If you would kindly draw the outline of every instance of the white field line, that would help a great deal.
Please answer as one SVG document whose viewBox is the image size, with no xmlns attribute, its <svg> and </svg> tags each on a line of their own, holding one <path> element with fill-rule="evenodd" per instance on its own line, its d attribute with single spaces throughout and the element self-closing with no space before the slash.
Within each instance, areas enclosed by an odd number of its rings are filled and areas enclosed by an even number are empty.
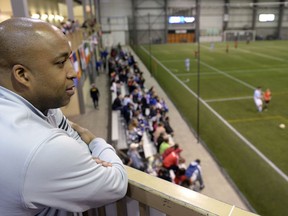
<svg viewBox="0 0 288 216">
<path fill-rule="evenodd" d="M 222 71 L 217 69 L 217 68 L 211 66 L 201 61 L 200 60 L 200 64 L 204 65 L 209 68 L 229 78 L 247 87 L 251 89 L 254 89 L 257 88 L 247 83 L 242 81 L 242 80 L 236 78 Z"/>
<path fill-rule="evenodd" d="M 282 177 L 288 182 L 288 176 L 281 170 L 270 160 L 260 151 L 249 141 L 243 136 L 233 127 L 219 114 L 213 109 L 200 97 L 198 98 L 198 97 L 196 93 L 193 91 L 185 84 L 175 75 L 165 66 L 156 58 L 152 55 L 151 57 L 162 67 L 177 81 L 189 92 L 194 96 L 194 97 L 199 99 L 200 102 L 206 107 L 217 117 L 230 129 L 249 147 L 260 157 L 269 165 Z M 141 48 L 143 50 L 149 55 L 149 53 L 142 45 Z"/>
<path fill-rule="evenodd" d="M 285 62 L 286 62 L 288 61 L 282 58 L 274 57 L 270 55 L 266 55 L 261 53 L 253 52 L 248 50 L 242 49 L 238 47 L 237 50 L 241 51 L 242 52 L 248 53 L 254 55 L 266 58 L 280 61 Z M 202 44 L 201 47 L 205 48 L 206 49 L 211 49 L 211 48 L 207 46 Z M 220 51 L 216 49 L 216 52 L 218 52 Z"/>
<path fill-rule="evenodd" d="M 274 72 L 278 70 L 283 70 L 285 69 L 286 71 L 286 68 L 276 68 L 272 69 L 266 69 L 260 70 L 262 69 L 248 70 L 230 70 L 229 73 L 225 72 L 223 73 L 230 74 L 239 74 L 239 73 L 241 74 L 255 72 L 267 72 L 272 71 Z M 195 72 L 191 72 L 193 73 L 178 73 L 177 76 L 197 76 L 199 75 Z M 203 72 L 202 70 L 201 75 L 201 76 L 208 75 L 220 74 L 218 73 L 220 72 Z M 173 71 L 175 71 L 175 69 L 170 69 Z M 161 61 L 162 63 L 164 62 L 162 61 Z"/>
<path fill-rule="evenodd" d="M 242 100 L 251 99 L 254 97 L 250 96 L 244 96 L 246 97 L 241 97 L 227 98 L 212 99 L 205 100 L 205 102 L 209 103 L 210 102 L 220 102 L 227 101 Z"/>
<path fill-rule="evenodd" d="M 270 56 L 272 55 L 267 55 L 260 53 L 253 52 L 248 50 L 240 49 L 242 48 L 237 48 L 238 50 L 242 52 L 247 53 L 258 56 L 266 58 L 280 61 L 285 62 L 287 62 L 287 60 L 281 58 Z"/>
</svg>

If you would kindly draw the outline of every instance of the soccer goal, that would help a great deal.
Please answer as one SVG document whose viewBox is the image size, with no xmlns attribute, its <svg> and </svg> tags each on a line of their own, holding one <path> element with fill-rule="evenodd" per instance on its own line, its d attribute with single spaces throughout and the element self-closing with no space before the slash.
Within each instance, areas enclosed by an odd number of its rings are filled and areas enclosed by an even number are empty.
<svg viewBox="0 0 288 216">
<path fill-rule="evenodd" d="M 223 40 L 224 42 L 229 41 L 249 41 L 255 41 L 256 33 L 256 31 L 254 30 L 227 30 L 223 32 Z"/>
</svg>

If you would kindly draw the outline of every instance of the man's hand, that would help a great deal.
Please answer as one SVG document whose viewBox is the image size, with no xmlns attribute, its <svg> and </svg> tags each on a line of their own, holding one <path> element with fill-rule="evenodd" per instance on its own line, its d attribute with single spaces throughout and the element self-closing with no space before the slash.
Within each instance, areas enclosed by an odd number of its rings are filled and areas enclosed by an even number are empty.
<svg viewBox="0 0 288 216">
<path fill-rule="evenodd" d="M 100 164 L 105 167 L 112 167 L 112 163 L 104 161 L 98 158 L 93 158 L 97 164 Z"/>
<path fill-rule="evenodd" d="M 88 144 L 94 139 L 97 137 L 88 130 L 89 129 L 84 128 L 73 122 L 69 121 L 71 125 L 72 128 L 76 131 L 77 131 L 80 136 L 85 143 Z"/>
</svg>

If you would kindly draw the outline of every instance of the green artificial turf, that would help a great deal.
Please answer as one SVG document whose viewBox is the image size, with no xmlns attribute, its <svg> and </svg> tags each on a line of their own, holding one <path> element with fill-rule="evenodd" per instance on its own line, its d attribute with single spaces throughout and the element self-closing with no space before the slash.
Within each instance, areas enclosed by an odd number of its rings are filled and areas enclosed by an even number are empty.
<svg viewBox="0 0 288 216">
<path fill-rule="evenodd" d="M 226 43 L 215 43 L 214 49 L 210 49 L 210 43 L 200 43 L 200 61 L 193 55 L 197 48 L 197 44 L 170 44 L 146 46 L 138 46 L 134 48 L 136 52 L 176 106 L 191 127 L 198 132 L 201 139 L 208 147 L 219 163 L 226 171 L 256 211 L 261 215 L 274 216 L 287 214 L 288 182 L 246 144 L 235 132 L 239 134 L 246 140 L 287 176 L 288 172 L 288 54 L 287 49 L 288 41 L 256 41 L 249 44 L 239 42 L 236 49 L 233 43 L 229 43 L 229 52 L 226 52 Z M 267 111 L 258 114 L 252 96 L 256 86 L 261 86 L 263 90 L 270 88 L 272 92 L 272 98 Z M 191 58 L 191 67 L 189 72 L 186 71 L 184 62 L 186 58 Z M 199 114 L 197 110 L 198 103 L 197 96 L 198 92 L 201 99 L 199 105 L 200 109 Z M 278 128 L 281 123 L 287 124 L 285 129 Z"/>
</svg>

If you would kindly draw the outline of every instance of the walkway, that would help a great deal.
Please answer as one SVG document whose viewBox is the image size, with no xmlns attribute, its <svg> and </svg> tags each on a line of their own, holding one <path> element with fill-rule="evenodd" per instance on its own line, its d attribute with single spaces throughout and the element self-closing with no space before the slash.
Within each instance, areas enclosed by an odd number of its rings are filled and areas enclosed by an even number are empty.
<svg viewBox="0 0 288 216">
<path fill-rule="evenodd" d="M 201 163 L 205 185 L 205 189 L 201 193 L 208 196 L 243 209 L 249 210 L 232 185 L 227 179 L 221 170 L 221 169 L 209 153 L 201 144 L 197 143 L 197 140 L 178 111 L 158 84 L 153 77 L 151 77 L 147 69 L 134 52 L 131 51 L 144 74 L 146 81 L 145 86 L 149 88 L 154 85 L 160 97 L 164 98 L 169 108 L 169 112 L 170 122 L 175 132 L 174 140 L 182 146 L 183 150 L 182 155 L 186 160 L 188 166 L 189 162 L 197 158 L 201 159 Z M 95 134 L 100 137 L 107 139 L 109 134 L 108 128 L 110 119 L 108 107 L 111 102 L 109 96 L 110 92 L 109 88 L 107 75 L 102 73 L 96 78 L 96 86 L 99 88 L 100 92 L 99 110 L 94 109 L 89 93 L 89 83 L 87 80 L 83 88 L 86 111 L 85 115 L 74 116 L 70 116 L 69 119 L 91 130 Z"/>
</svg>

